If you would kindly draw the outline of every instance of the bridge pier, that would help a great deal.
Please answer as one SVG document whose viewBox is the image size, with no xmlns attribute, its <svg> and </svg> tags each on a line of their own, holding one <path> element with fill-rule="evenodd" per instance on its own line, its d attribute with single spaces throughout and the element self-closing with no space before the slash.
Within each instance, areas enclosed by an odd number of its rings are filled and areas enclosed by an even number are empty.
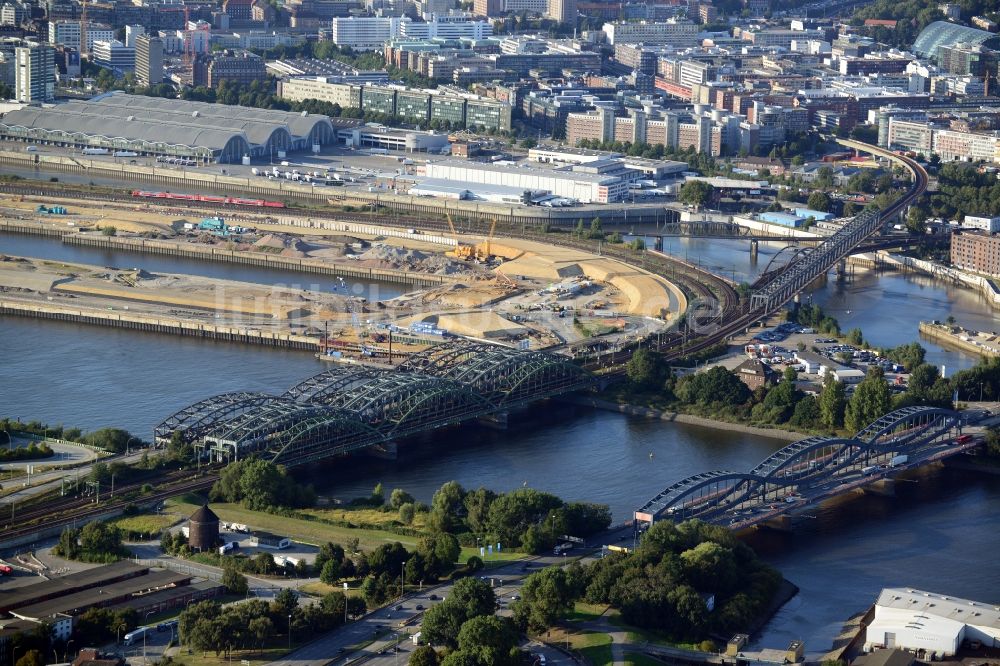
<svg viewBox="0 0 1000 666">
<path fill-rule="evenodd" d="M 654 236 L 654 250 L 658 252 L 662 252 L 664 244 L 662 236 Z"/>
<path fill-rule="evenodd" d="M 365 454 L 371 457 L 383 460 L 396 460 L 398 457 L 398 445 L 396 441 L 392 441 L 376 445 L 365 449 Z"/>
<path fill-rule="evenodd" d="M 750 243 L 750 254 L 751 264 L 755 265 L 758 258 L 759 248 L 759 240 L 753 239 Z"/>
<path fill-rule="evenodd" d="M 508 425 L 509 412 L 504 411 L 478 417 L 477 422 L 482 425 L 493 429 L 502 431 L 507 429 Z"/>
</svg>

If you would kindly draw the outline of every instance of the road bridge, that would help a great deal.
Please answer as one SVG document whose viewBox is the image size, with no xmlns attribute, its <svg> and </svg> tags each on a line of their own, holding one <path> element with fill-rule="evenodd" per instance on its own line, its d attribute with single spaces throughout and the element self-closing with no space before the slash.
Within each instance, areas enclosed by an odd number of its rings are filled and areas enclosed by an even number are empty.
<svg viewBox="0 0 1000 666">
<path fill-rule="evenodd" d="M 777 451 L 747 472 L 715 470 L 685 478 L 667 487 L 633 513 L 636 523 L 649 525 L 658 520 L 667 519 L 678 522 L 694 518 L 735 529 L 743 529 L 764 523 L 852 490 L 886 482 L 897 474 L 961 453 L 980 445 L 979 439 L 960 433 L 967 417 L 952 410 L 932 407 L 914 406 L 894 411 L 877 420 L 851 438 L 813 437 L 797 441 Z"/>
<path fill-rule="evenodd" d="M 201 400 L 170 415 L 155 428 L 154 439 L 160 445 L 178 438 L 194 447 L 197 458 L 226 463 L 253 454 L 292 466 L 375 447 L 386 447 L 403 438 L 478 419 L 504 424 L 508 412 L 547 398 L 593 387 L 596 378 L 564 357 L 555 354 L 518 350 L 482 343 L 460 342 L 437 345 L 413 356 L 394 370 L 343 364 L 304 380 L 281 395 L 252 392 L 227 393 Z"/>
</svg>

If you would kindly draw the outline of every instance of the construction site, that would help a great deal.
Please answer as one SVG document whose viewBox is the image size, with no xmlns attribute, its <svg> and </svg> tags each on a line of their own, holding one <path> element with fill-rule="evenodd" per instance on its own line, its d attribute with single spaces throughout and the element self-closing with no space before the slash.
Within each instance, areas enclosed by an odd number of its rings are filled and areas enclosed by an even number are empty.
<svg viewBox="0 0 1000 666">
<path fill-rule="evenodd" d="M 307 339 L 320 353 L 335 357 L 357 353 L 378 357 L 401 356 L 451 337 L 464 337 L 535 349 L 558 348 L 597 338 L 611 346 L 665 329 L 686 306 L 683 294 L 667 280 L 618 261 L 577 250 L 517 239 L 459 234 L 455 229 L 438 234 L 378 225 L 377 215 L 370 224 L 296 218 L 242 211 L 223 217 L 184 207 L 173 208 L 123 202 L 94 203 L 19 196 L 0 200 L 6 230 L 55 236 L 64 244 L 266 266 L 301 272 L 326 273 L 329 277 L 302 280 L 308 288 L 285 284 L 273 286 L 143 269 L 140 257 L 130 269 L 5 256 L 0 266 L 0 287 L 6 299 L 157 317 Z M 381 296 L 379 283 L 403 283 L 392 295 Z"/>
</svg>

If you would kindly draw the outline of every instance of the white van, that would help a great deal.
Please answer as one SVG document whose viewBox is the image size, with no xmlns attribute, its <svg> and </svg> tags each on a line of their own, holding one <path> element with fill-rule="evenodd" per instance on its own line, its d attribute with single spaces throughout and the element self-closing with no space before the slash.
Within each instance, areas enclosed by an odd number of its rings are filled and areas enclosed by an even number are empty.
<svg viewBox="0 0 1000 666">
<path fill-rule="evenodd" d="M 140 627 L 125 635 L 124 640 L 124 645 L 131 645 L 135 643 L 140 642 L 148 631 L 148 627 Z"/>
</svg>

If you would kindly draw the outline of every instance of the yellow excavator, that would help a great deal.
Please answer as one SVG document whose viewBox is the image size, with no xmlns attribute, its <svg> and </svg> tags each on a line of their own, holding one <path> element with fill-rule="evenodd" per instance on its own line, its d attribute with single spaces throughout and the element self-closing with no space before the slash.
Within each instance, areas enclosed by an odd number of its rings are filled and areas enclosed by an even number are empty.
<svg viewBox="0 0 1000 666">
<path fill-rule="evenodd" d="M 491 225 L 488 235 L 483 243 L 476 246 L 475 251 L 475 256 L 476 260 L 482 263 L 488 263 L 493 257 L 491 251 L 491 242 L 494 235 L 497 223 L 497 219 L 494 219 Z"/>
<path fill-rule="evenodd" d="M 452 218 L 450 214 L 446 214 L 446 218 L 450 229 L 451 234 L 456 243 L 454 250 L 446 252 L 446 255 L 452 256 L 465 261 L 472 259 L 476 255 L 476 250 L 473 245 L 464 244 L 460 241 L 459 236 L 453 222 Z"/>
</svg>

